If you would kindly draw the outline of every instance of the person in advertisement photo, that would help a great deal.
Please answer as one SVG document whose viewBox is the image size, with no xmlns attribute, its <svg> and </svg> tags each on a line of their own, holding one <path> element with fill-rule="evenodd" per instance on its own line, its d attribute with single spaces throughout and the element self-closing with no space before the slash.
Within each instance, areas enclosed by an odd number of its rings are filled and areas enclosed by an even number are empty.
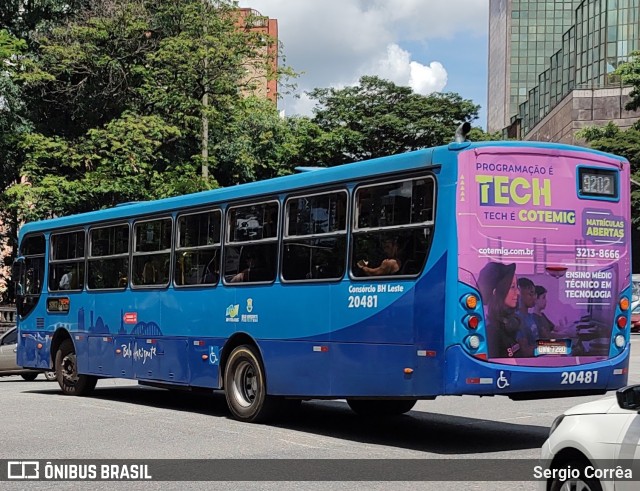
<svg viewBox="0 0 640 491">
<path fill-rule="evenodd" d="M 535 285 L 536 298 L 534 307 L 533 314 L 540 338 L 543 339 L 549 339 L 557 336 L 554 332 L 556 325 L 549 319 L 544 311 L 547 305 L 547 289 L 541 285 Z M 566 318 L 564 322 L 559 320 L 559 327 L 563 327 L 566 323 Z"/>
<path fill-rule="evenodd" d="M 522 325 L 518 338 L 521 348 L 522 356 L 533 356 L 538 338 L 538 329 L 534 315 L 528 310 L 535 306 L 536 296 L 534 283 L 529 279 L 525 277 L 518 278 L 519 298 L 519 304 L 517 314 L 521 321 Z"/>
<path fill-rule="evenodd" d="M 478 282 L 483 302 L 487 310 L 487 329 L 489 358 L 500 358 L 521 356 L 520 346 L 517 339 L 520 334 L 522 326 L 520 319 L 516 314 L 516 309 L 518 304 L 519 292 L 515 273 L 516 265 L 512 264 L 507 265 L 495 262 L 489 262 L 480 272 Z"/>
</svg>

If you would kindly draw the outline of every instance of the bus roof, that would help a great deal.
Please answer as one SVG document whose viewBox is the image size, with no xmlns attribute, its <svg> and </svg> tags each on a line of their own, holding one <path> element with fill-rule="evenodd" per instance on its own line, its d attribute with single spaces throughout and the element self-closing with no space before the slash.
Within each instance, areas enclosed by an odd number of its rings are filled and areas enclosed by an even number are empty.
<svg viewBox="0 0 640 491">
<path fill-rule="evenodd" d="M 160 214 L 164 212 L 213 204 L 244 200 L 276 193 L 289 192 L 314 186 L 329 185 L 369 176 L 380 176 L 393 172 L 411 171 L 432 164 L 433 154 L 439 150 L 447 150 L 458 151 L 482 147 L 501 146 L 511 146 L 519 148 L 540 148 L 573 151 L 581 151 L 611 157 L 613 155 L 586 148 L 554 143 L 510 141 L 494 141 L 490 142 L 465 142 L 419 150 L 326 168 L 305 168 L 301 173 L 255 182 L 157 200 L 122 203 L 111 208 L 62 217 L 28 223 L 20 229 L 20 236 L 30 233 L 84 225 L 90 223 L 114 221 L 142 215 Z M 447 164 L 440 160 L 437 164 Z"/>
</svg>

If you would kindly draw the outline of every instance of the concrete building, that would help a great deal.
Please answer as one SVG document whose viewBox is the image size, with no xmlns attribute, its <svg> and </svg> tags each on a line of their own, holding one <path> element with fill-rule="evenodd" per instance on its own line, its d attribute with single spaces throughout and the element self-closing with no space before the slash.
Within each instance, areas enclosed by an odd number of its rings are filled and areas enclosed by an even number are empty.
<svg viewBox="0 0 640 491">
<path fill-rule="evenodd" d="M 623 128 L 635 123 L 640 114 L 624 111 L 630 89 L 621 86 L 621 82 L 613 73 L 619 64 L 629 60 L 629 54 L 640 47 L 640 0 L 587 0 L 568 2 L 555 2 L 504 0 L 491 0 L 489 89 L 489 131 L 504 129 L 508 136 L 532 140 L 555 141 L 576 144 L 575 132 L 583 127 L 613 121 Z M 564 29 L 557 44 L 557 24 L 553 24 L 554 52 L 540 59 L 536 55 L 536 64 L 529 64 L 529 44 L 533 43 L 533 37 L 528 41 L 526 51 L 522 45 L 525 38 L 522 34 L 524 23 L 521 17 L 526 5 L 529 15 L 534 7 L 543 4 L 547 7 L 562 5 L 562 12 L 569 8 L 571 23 L 566 25 L 566 14 L 559 25 Z M 501 106 L 506 107 L 505 99 L 497 100 L 492 82 L 496 76 L 493 70 L 510 75 L 506 84 L 510 99 L 508 113 L 501 112 Z M 491 53 L 495 51 L 494 59 L 499 55 L 498 40 L 506 38 L 500 27 L 508 30 L 511 37 L 506 43 L 505 67 L 491 65 Z M 547 17 L 536 16 L 535 22 L 527 15 L 527 33 L 532 36 L 531 28 L 535 28 L 535 43 L 538 50 L 539 37 L 537 31 L 542 27 L 546 32 L 551 28 Z M 522 83 L 522 63 L 527 65 L 526 78 L 527 84 Z M 518 54 L 527 53 L 525 57 L 514 56 L 516 36 Z M 530 66 L 540 70 L 531 78 Z M 501 116 L 510 114 L 500 129 Z"/>
<path fill-rule="evenodd" d="M 278 23 L 277 19 L 272 19 L 253 9 L 247 8 L 238 9 L 239 14 L 239 18 L 236 24 L 240 28 L 259 33 L 269 37 L 271 41 L 263 47 L 263 51 L 257 63 L 251 64 L 248 68 L 249 72 L 245 81 L 251 88 L 250 92 L 259 97 L 264 97 L 270 99 L 275 103 L 277 100 L 277 81 L 275 77 L 278 67 Z"/>
</svg>

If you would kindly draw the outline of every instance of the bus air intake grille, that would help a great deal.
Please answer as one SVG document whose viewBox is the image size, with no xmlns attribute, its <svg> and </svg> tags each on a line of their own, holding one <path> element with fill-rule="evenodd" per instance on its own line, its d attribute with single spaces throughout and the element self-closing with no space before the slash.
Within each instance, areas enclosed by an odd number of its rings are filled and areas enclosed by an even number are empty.
<svg viewBox="0 0 640 491">
<path fill-rule="evenodd" d="M 39 317 L 37 318 L 36 319 L 36 328 L 39 329 L 43 329 L 45 325 L 45 321 L 44 318 Z"/>
</svg>

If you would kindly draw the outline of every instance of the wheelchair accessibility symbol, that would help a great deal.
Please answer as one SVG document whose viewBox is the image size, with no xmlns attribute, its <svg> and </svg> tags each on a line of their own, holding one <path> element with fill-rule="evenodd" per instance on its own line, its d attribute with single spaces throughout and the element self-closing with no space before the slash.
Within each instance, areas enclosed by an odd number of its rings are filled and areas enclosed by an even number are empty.
<svg viewBox="0 0 640 491">
<path fill-rule="evenodd" d="M 219 353 L 220 347 L 218 346 L 210 346 L 209 363 L 213 365 L 218 365 L 219 363 Z"/>
<path fill-rule="evenodd" d="M 504 371 L 500 371 L 500 375 L 497 380 L 497 385 L 498 389 L 504 389 L 510 385 L 508 379 L 504 375 Z"/>
</svg>

